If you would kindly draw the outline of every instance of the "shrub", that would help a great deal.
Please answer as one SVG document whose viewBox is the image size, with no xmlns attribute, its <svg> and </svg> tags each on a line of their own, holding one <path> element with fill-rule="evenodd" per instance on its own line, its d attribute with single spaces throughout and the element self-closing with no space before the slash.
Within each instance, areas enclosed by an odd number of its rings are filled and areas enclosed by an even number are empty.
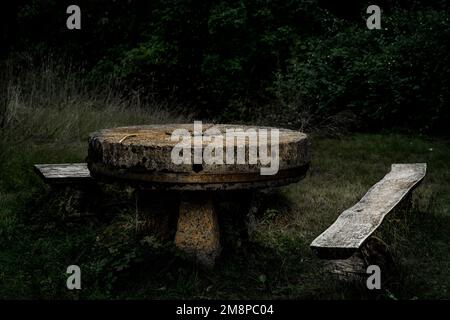
<svg viewBox="0 0 450 320">
<path fill-rule="evenodd" d="M 300 47 L 286 73 L 279 73 L 274 90 L 281 108 L 294 115 L 305 110 L 319 117 L 324 117 L 344 111 L 350 111 L 361 116 L 370 129 L 388 128 L 405 126 L 417 131 L 433 131 L 444 130 L 450 119 L 449 100 L 450 60 L 448 53 L 450 49 L 450 21 L 447 13 L 429 10 L 412 13 L 402 10 L 398 10 L 383 21 L 384 30 L 370 30 L 360 27 L 350 26 L 328 38 L 310 38 Z"/>
</svg>

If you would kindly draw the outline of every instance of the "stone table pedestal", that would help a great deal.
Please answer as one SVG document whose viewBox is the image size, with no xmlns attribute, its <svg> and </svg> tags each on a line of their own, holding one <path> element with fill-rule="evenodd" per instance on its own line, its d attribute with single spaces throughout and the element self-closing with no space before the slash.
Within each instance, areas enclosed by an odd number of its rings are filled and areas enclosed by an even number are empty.
<svg viewBox="0 0 450 320">
<path fill-rule="evenodd" d="M 189 254 L 196 257 L 200 263 L 209 267 L 214 265 L 216 258 L 219 256 L 221 249 L 219 227 L 217 214 L 214 205 L 212 193 L 207 192 L 192 194 L 184 194 L 180 203 L 179 216 L 177 225 L 177 229 L 175 237 L 175 243 L 177 247 Z"/>
</svg>

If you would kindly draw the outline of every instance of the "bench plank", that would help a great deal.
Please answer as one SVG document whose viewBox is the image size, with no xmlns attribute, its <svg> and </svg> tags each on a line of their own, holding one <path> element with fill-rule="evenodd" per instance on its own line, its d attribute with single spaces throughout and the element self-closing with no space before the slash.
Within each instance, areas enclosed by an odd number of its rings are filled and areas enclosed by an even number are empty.
<svg viewBox="0 0 450 320">
<path fill-rule="evenodd" d="M 66 163 L 62 164 L 35 164 L 35 170 L 42 179 L 48 183 L 56 184 L 79 183 L 90 183 L 94 182 L 86 163 Z"/>
<path fill-rule="evenodd" d="M 426 173 L 426 163 L 417 163 L 415 164 L 392 164 L 391 171 L 380 181 L 373 186 L 356 205 L 344 211 L 333 224 L 313 241 L 310 246 L 317 255 L 322 258 L 333 259 L 342 259 L 347 258 L 360 248 L 368 238 L 380 225 L 385 217 L 424 177 Z"/>
</svg>

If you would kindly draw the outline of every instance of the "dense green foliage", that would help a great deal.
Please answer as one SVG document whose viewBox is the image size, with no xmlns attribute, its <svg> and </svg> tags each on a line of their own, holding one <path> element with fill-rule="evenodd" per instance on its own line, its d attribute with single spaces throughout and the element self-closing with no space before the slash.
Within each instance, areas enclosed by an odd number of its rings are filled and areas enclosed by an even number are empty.
<svg viewBox="0 0 450 320">
<path fill-rule="evenodd" d="M 351 25 L 336 33 L 333 37 L 309 39 L 300 45 L 287 73 L 279 75 L 276 88 L 283 108 L 294 111 L 305 108 L 315 113 L 322 114 L 336 113 L 347 109 L 362 117 L 366 125 L 383 127 L 408 126 L 414 130 L 434 130 L 445 127 L 450 121 L 449 91 L 450 85 L 450 22 L 448 13 L 430 10 L 411 13 L 401 9 L 385 19 L 383 23 L 387 30 L 376 32 Z"/>
<path fill-rule="evenodd" d="M 349 1 L 344 7 L 329 1 L 309 0 L 272 1 L 262 0 L 207 1 L 183 0 L 78 1 L 82 11 L 82 30 L 69 32 L 65 27 L 67 1 L 45 0 L 27 0 L 16 6 L 15 31 L 10 31 L 11 46 L 19 50 L 34 48 L 43 53 L 57 48 L 77 62 L 83 62 L 94 85 L 108 75 L 120 80 L 128 93 L 138 93 L 147 98 L 173 98 L 199 116 L 231 121 L 254 121 L 258 115 L 272 114 L 271 121 L 298 126 L 299 118 L 306 115 L 318 120 L 346 112 L 358 116 L 366 129 L 401 127 L 428 132 L 442 131 L 450 119 L 449 98 L 450 59 L 450 24 L 448 6 L 445 1 L 379 1 L 382 12 L 382 30 L 367 30 L 365 20 L 368 16 L 365 10 L 370 3 L 359 0 Z"/>
</svg>

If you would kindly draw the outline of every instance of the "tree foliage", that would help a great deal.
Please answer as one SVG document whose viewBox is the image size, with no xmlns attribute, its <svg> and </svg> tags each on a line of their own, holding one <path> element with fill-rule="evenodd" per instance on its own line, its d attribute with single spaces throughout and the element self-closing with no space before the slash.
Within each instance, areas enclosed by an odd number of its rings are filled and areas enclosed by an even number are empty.
<svg viewBox="0 0 450 320">
<path fill-rule="evenodd" d="M 9 47 L 17 51 L 32 48 L 41 52 L 58 49 L 76 61 L 83 61 L 94 83 L 108 75 L 121 80 L 128 92 L 138 92 L 147 97 L 172 97 L 195 110 L 200 116 L 234 120 L 251 120 L 268 105 L 277 105 L 276 113 L 291 115 L 293 121 L 306 110 L 318 117 L 326 117 L 347 110 L 361 117 L 371 129 L 412 126 L 423 131 L 436 131 L 444 129 L 449 119 L 449 33 L 450 27 L 448 6 L 445 1 L 436 0 L 425 3 L 418 1 L 378 1 L 382 10 L 382 30 L 367 30 L 365 23 L 367 2 L 360 0 L 349 1 L 344 7 L 332 1 L 310 0 L 178 0 L 78 1 L 82 11 L 82 31 L 68 31 L 65 27 L 67 1 L 45 0 L 23 0 L 12 9 L 15 28 L 4 29 L 3 36 Z"/>
</svg>

